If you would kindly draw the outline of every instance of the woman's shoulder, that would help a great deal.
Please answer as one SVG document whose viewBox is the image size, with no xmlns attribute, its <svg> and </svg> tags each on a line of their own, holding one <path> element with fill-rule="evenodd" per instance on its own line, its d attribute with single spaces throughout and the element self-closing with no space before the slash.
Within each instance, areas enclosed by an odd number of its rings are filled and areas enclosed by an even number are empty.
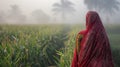
<svg viewBox="0 0 120 67">
<path fill-rule="evenodd" d="M 81 31 L 77 34 L 77 38 L 83 38 L 84 34 L 85 36 L 86 31 L 84 30 L 82 31 Z"/>
<path fill-rule="evenodd" d="M 83 34 L 78 33 L 77 36 L 78 40 L 79 39 L 83 38 Z"/>
<path fill-rule="evenodd" d="M 86 30 L 83 30 L 78 33 L 80 35 L 84 35 L 86 32 Z"/>
</svg>

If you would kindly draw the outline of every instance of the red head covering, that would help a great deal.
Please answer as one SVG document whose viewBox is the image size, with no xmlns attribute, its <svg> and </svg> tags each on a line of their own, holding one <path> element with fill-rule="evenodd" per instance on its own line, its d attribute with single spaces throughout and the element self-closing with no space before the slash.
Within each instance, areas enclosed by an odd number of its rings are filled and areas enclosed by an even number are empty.
<svg viewBox="0 0 120 67">
<path fill-rule="evenodd" d="M 86 30 L 80 32 L 79 34 L 85 35 L 84 36 L 80 44 L 80 50 L 79 54 L 76 54 L 74 51 L 74 54 L 79 55 L 73 58 L 74 62 L 73 60 L 72 65 L 71 67 L 114 67 L 112 59 L 111 51 L 109 41 L 103 25 L 98 14 L 99 13 L 97 13 L 93 11 L 89 11 L 86 16 Z M 76 62 L 75 61 L 74 63 L 75 59 L 77 59 Z"/>
</svg>

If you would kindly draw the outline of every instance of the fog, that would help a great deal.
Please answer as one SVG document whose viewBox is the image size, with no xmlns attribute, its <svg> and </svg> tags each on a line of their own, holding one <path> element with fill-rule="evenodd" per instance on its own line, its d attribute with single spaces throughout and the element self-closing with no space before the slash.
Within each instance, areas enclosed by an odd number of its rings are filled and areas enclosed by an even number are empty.
<svg viewBox="0 0 120 67">
<path fill-rule="evenodd" d="M 0 23 L 3 24 L 37 24 L 46 23 L 44 24 L 53 23 L 66 23 L 70 24 L 77 23 L 85 23 L 85 18 L 86 14 L 89 10 L 93 10 L 98 12 L 101 18 L 104 23 L 119 23 L 120 19 L 119 20 L 120 14 L 120 5 L 119 1 L 115 0 L 0 0 Z"/>
</svg>

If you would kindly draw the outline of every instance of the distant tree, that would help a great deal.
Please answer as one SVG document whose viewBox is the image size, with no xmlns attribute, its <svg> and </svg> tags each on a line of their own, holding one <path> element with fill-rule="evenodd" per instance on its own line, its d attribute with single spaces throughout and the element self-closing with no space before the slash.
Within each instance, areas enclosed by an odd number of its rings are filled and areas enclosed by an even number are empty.
<svg viewBox="0 0 120 67">
<path fill-rule="evenodd" d="M 5 21 L 5 13 L 2 11 L 0 11 L 0 23 L 4 23 Z"/>
<path fill-rule="evenodd" d="M 36 10 L 32 12 L 32 16 L 34 20 L 34 22 L 43 23 L 49 22 L 50 18 L 46 13 L 39 9 L 40 10 Z"/>
<path fill-rule="evenodd" d="M 67 14 L 73 14 L 73 13 L 75 10 L 73 7 L 74 4 L 68 0 L 61 0 L 60 3 L 54 3 L 53 6 L 52 12 L 53 10 L 55 15 L 60 14 L 61 14 L 61 16 L 63 20 L 64 21 L 66 17 Z"/>
<path fill-rule="evenodd" d="M 119 10 L 119 5 L 120 3 L 116 0 L 84 0 L 85 5 L 86 4 L 88 9 L 90 10 L 94 10 L 101 13 L 105 14 L 107 17 L 106 17 L 108 21 L 108 17 L 111 15 L 115 14 L 115 12 Z"/>
<path fill-rule="evenodd" d="M 7 22 L 13 22 L 18 23 L 18 22 L 22 23 L 26 21 L 26 17 L 22 12 L 18 5 L 11 5 L 11 10 L 9 12 L 8 17 L 9 21 Z"/>
</svg>

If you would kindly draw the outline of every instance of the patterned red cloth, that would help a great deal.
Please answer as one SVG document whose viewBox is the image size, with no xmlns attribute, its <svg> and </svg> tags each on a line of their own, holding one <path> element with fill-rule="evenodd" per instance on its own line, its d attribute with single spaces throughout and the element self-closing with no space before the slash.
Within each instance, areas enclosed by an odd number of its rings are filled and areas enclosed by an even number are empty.
<svg viewBox="0 0 120 67">
<path fill-rule="evenodd" d="M 114 64 L 113 63 L 111 51 L 109 41 L 104 27 L 98 14 L 99 13 L 97 13 L 93 11 L 89 11 L 86 16 L 86 30 L 82 31 L 79 32 L 80 35 L 83 35 L 83 37 L 80 43 L 80 50 L 78 54 L 76 49 L 74 50 L 74 54 L 72 62 L 71 67 L 114 67 Z"/>
</svg>

